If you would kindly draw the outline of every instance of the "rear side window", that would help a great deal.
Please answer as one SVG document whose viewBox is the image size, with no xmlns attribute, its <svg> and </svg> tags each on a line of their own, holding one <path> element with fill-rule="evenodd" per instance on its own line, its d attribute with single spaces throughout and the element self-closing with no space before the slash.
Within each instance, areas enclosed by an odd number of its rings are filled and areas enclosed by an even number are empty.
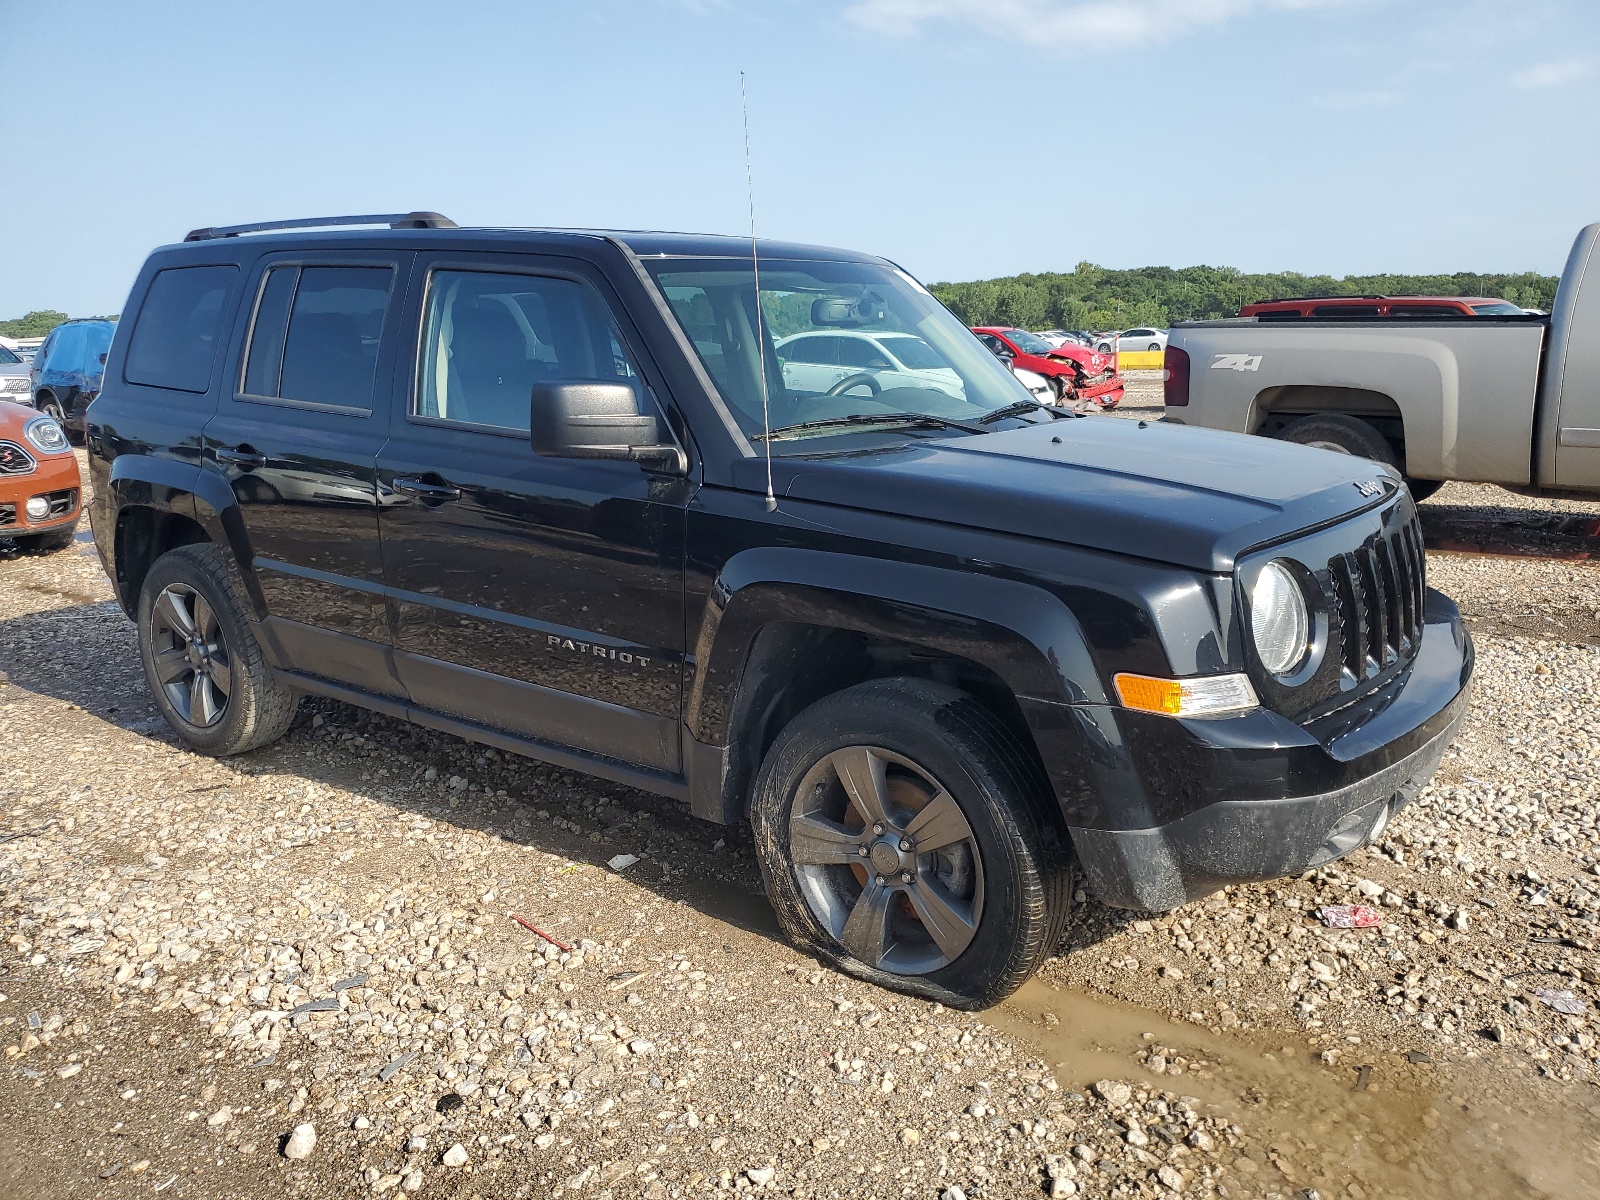
<svg viewBox="0 0 1600 1200">
<path fill-rule="evenodd" d="M 238 269 L 233 264 L 167 269 L 157 273 L 146 295 L 130 341 L 124 377 L 130 383 L 197 393 L 207 392 L 223 317 L 237 281 Z"/>
<path fill-rule="evenodd" d="M 264 277 L 253 320 L 241 390 L 245 396 L 288 401 L 344 410 L 371 411 L 381 337 L 394 281 L 393 268 L 372 266 L 285 266 L 271 268 Z"/>
<path fill-rule="evenodd" d="M 1312 316 L 1319 318 L 1333 317 L 1354 318 L 1373 318 L 1381 316 L 1379 306 L 1375 305 L 1325 305 L 1316 307 L 1312 311 Z"/>
</svg>

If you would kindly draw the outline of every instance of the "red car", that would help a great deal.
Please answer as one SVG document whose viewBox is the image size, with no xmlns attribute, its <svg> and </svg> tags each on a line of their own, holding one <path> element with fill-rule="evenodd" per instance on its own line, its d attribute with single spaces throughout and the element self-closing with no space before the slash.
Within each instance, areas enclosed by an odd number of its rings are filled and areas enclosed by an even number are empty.
<svg viewBox="0 0 1600 1200">
<path fill-rule="evenodd" d="M 1484 297 L 1458 297 L 1361 295 L 1353 296 L 1310 297 L 1264 301 L 1242 306 L 1238 312 L 1240 317 L 1259 317 L 1271 320 L 1306 318 L 1339 318 L 1354 319 L 1383 317 L 1424 318 L 1522 315 L 1525 310 L 1504 300 Z"/>
<path fill-rule="evenodd" d="M 973 332 L 995 353 L 1012 357 L 1014 366 L 1047 377 L 1055 389 L 1058 404 L 1069 404 L 1082 400 L 1107 410 L 1117 407 L 1124 395 L 1124 383 L 1116 368 L 1115 356 L 1070 343 L 1055 347 L 1031 332 L 1009 327 L 973 327 Z"/>
</svg>

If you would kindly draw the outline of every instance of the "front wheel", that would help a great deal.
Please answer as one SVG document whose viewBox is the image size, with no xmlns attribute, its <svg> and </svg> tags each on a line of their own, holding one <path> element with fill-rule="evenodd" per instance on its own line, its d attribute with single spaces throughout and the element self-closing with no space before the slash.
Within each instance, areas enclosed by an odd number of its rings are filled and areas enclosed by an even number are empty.
<svg viewBox="0 0 1600 1200">
<path fill-rule="evenodd" d="M 752 798 L 751 821 L 765 884 L 786 936 L 846 971 L 883 986 L 964 1008 L 987 1007 L 1008 997 L 1056 946 L 1068 913 L 1071 855 L 1058 826 L 1050 817 L 1051 792 L 1032 753 L 989 711 L 960 690 L 923 680 L 891 679 L 864 683 L 817 701 L 784 728 L 765 759 Z"/>
<path fill-rule="evenodd" d="M 60 401 L 52 395 L 47 395 L 39 399 L 37 406 L 40 411 L 51 418 L 65 430 L 66 426 L 65 411 Z"/>
<path fill-rule="evenodd" d="M 151 692 L 159 710 L 183 743 L 198 752 L 219 757 L 241 753 L 275 741 L 287 730 L 298 702 L 295 692 L 280 681 L 265 660 L 246 617 L 242 585 L 227 558 L 212 544 L 183 546 L 164 555 L 149 569 L 141 593 L 138 614 L 139 647 Z"/>
</svg>

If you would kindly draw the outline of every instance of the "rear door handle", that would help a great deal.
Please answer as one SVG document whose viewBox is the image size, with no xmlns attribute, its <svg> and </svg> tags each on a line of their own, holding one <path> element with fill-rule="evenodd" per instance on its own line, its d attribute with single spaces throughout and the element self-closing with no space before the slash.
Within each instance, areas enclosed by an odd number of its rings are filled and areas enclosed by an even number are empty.
<svg viewBox="0 0 1600 1200">
<path fill-rule="evenodd" d="M 430 483 L 421 479 L 406 477 L 396 477 L 393 481 L 393 486 L 396 491 L 417 496 L 426 500 L 440 501 L 460 499 L 463 493 L 461 488 L 448 485 Z"/>
<path fill-rule="evenodd" d="M 247 470 L 265 467 L 268 462 L 267 455 L 242 448 L 236 449 L 220 448 L 215 451 L 215 456 L 219 462 L 237 466 Z"/>
</svg>

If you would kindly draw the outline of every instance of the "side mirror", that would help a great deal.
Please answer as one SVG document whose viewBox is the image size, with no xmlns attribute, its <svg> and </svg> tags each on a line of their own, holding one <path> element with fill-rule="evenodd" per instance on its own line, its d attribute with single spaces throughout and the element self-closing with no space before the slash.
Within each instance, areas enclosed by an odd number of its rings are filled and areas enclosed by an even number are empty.
<svg viewBox="0 0 1600 1200">
<path fill-rule="evenodd" d="M 530 438 L 534 451 L 541 456 L 638 461 L 669 472 L 684 473 L 688 467 L 681 449 L 674 444 L 661 444 L 657 418 L 640 413 L 635 389 L 626 384 L 592 380 L 535 384 L 530 397 Z"/>
</svg>

